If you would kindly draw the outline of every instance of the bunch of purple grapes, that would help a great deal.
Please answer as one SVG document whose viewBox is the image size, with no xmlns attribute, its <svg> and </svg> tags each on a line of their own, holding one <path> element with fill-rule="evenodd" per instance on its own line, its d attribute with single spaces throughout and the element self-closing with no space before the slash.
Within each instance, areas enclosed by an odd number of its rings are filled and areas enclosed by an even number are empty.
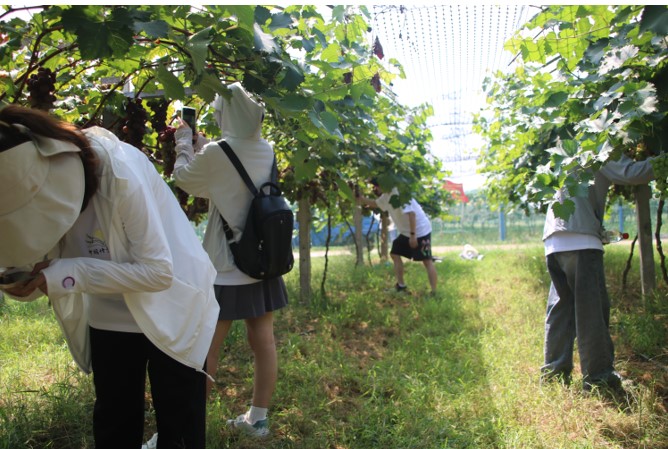
<svg viewBox="0 0 668 449">
<path fill-rule="evenodd" d="M 159 132 L 159 141 L 162 142 L 173 142 L 175 141 L 174 136 L 176 129 L 175 127 L 170 126 L 166 126 L 163 130 Z"/>
<path fill-rule="evenodd" d="M 48 111 L 54 107 L 54 103 L 56 99 L 55 94 L 55 87 L 56 75 L 49 68 L 39 67 L 37 73 L 37 74 L 31 74 L 27 81 L 29 95 L 28 100 L 31 107 L 37 109 Z"/>
<path fill-rule="evenodd" d="M 377 93 L 380 93 L 382 88 L 381 86 L 381 82 L 379 73 L 377 73 L 371 78 L 370 82 L 374 89 Z"/>
<path fill-rule="evenodd" d="M 148 102 L 149 107 L 153 113 L 150 118 L 151 125 L 156 132 L 161 133 L 167 126 L 167 110 L 170 103 L 167 99 L 162 98 L 160 99 L 155 99 Z"/>
<path fill-rule="evenodd" d="M 125 108 L 126 116 L 122 129 L 125 134 L 125 141 L 138 148 L 143 149 L 143 137 L 146 132 L 146 122 L 148 117 L 146 109 L 142 106 L 142 100 L 138 98 L 132 101 L 128 101 Z"/>
</svg>

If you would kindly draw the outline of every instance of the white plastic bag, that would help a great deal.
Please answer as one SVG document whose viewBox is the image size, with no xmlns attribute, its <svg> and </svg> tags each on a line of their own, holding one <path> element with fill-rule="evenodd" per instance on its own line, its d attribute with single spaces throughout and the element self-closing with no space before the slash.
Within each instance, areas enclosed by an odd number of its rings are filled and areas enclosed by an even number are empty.
<svg viewBox="0 0 668 449">
<path fill-rule="evenodd" d="M 460 258 L 467 260 L 481 260 L 484 256 L 477 251 L 473 246 L 469 244 L 465 244 L 464 249 L 460 254 Z"/>
</svg>

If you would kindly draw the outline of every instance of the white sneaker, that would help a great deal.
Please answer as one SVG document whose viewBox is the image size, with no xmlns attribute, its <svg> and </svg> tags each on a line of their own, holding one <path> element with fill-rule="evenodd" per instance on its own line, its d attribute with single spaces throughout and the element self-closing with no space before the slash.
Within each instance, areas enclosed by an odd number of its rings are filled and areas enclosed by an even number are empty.
<svg viewBox="0 0 668 449">
<path fill-rule="evenodd" d="M 227 420 L 227 425 L 244 433 L 250 436 L 259 438 L 268 436 L 270 432 L 267 418 L 257 421 L 253 424 L 247 421 L 246 414 L 243 414 L 234 419 Z"/>
<path fill-rule="evenodd" d="M 146 443 L 142 445 L 141 449 L 156 449 L 157 445 L 158 433 L 155 433 L 150 440 Z"/>
</svg>

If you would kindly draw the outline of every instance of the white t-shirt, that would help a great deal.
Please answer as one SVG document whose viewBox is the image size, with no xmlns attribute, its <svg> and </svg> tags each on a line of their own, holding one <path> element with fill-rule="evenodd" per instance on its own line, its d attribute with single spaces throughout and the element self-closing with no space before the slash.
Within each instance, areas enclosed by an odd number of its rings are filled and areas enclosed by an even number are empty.
<svg viewBox="0 0 668 449">
<path fill-rule="evenodd" d="M 559 231 L 561 232 L 556 232 L 544 240 L 545 256 L 553 253 L 589 249 L 596 249 L 603 250 L 603 245 L 601 241 L 598 237 L 591 235 L 571 232 Z"/>
<path fill-rule="evenodd" d="M 406 236 L 410 236 L 410 223 L 407 214 L 411 212 L 415 213 L 416 225 L 415 233 L 418 238 L 428 235 L 432 230 L 431 224 L 429 219 L 418 202 L 414 198 L 400 208 L 395 208 L 390 202 L 391 197 L 398 194 L 396 188 L 389 193 L 384 193 L 374 201 L 380 209 L 388 212 L 399 233 Z"/>
<path fill-rule="evenodd" d="M 77 220 L 67 233 L 64 239 L 63 257 L 89 257 L 104 260 L 110 260 L 110 253 L 93 207 L 91 203 L 80 215 Z M 89 316 L 89 322 L 90 326 L 97 329 L 113 331 L 141 333 L 141 330 L 134 319 L 126 304 L 122 294 L 109 294 L 101 295 L 90 295 Z"/>
</svg>

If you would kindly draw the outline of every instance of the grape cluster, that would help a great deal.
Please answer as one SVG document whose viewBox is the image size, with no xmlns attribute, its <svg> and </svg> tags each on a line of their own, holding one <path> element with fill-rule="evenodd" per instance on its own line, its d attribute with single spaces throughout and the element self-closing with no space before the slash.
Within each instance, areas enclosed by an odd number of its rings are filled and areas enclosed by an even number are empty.
<svg viewBox="0 0 668 449">
<path fill-rule="evenodd" d="M 151 125 L 154 130 L 159 133 L 166 129 L 167 125 L 167 110 L 170 102 L 164 98 L 162 99 L 157 99 L 149 101 L 148 104 L 153 113 L 150 118 Z"/>
<path fill-rule="evenodd" d="M 668 191 L 668 152 L 654 158 L 650 160 L 654 173 L 656 182 L 656 186 L 659 192 L 661 198 L 666 198 Z"/>
<path fill-rule="evenodd" d="M 378 37 L 376 37 L 376 38 L 373 45 L 373 52 L 379 59 L 383 59 L 384 58 L 384 54 L 383 49 Z"/>
<path fill-rule="evenodd" d="M 159 133 L 159 138 L 158 138 L 160 142 L 175 142 L 174 133 L 175 135 L 176 128 L 171 126 L 165 126 Z"/>
<path fill-rule="evenodd" d="M 143 106 L 141 99 L 136 99 L 133 101 L 128 101 L 125 107 L 126 117 L 122 129 L 125 134 L 125 141 L 138 148 L 143 149 L 143 137 L 146 131 L 147 112 Z"/>
<path fill-rule="evenodd" d="M 56 99 L 55 94 L 55 87 L 56 75 L 49 68 L 39 67 L 37 73 L 38 74 L 31 74 L 27 81 L 29 95 L 28 100 L 31 107 L 37 109 L 48 111 L 54 107 L 54 103 Z"/>
<path fill-rule="evenodd" d="M 377 93 L 380 93 L 381 91 L 381 87 L 380 76 L 377 72 L 372 78 L 370 81 L 371 84 L 374 88 Z"/>
<path fill-rule="evenodd" d="M 330 200 L 327 195 L 328 192 L 336 192 L 339 188 L 337 182 L 338 177 L 335 172 L 327 170 L 322 170 L 317 177 L 312 179 L 306 183 L 302 197 L 307 194 L 310 195 L 310 204 L 314 205 L 319 204 L 328 205 Z"/>
<path fill-rule="evenodd" d="M 175 141 L 174 134 L 177 128 L 170 126 L 166 126 L 158 135 L 160 155 L 162 160 L 163 174 L 168 177 L 172 174 L 176 158 L 175 145 Z"/>
</svg>

